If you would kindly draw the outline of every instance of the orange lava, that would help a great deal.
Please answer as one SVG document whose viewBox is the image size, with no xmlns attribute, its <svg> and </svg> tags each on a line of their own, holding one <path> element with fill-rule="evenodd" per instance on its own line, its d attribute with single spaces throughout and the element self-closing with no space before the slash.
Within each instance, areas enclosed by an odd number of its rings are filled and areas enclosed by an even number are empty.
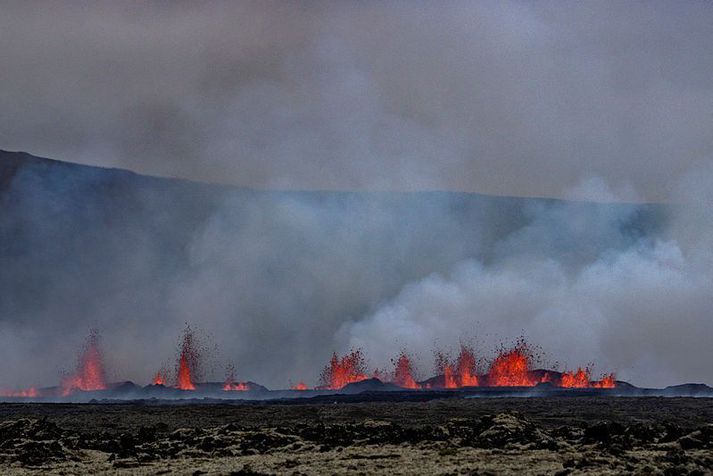
<svg viewBox="0 0 713 476">
<path fill-rule="evenodd" d="M 194 376 L 198 363 L 199 355 L 194 343 L 193 333 L 188 325 L 184 331 L 180 356 L 177 363 L 176 380 L 176 388 L 189 391 L 195 389 Z"/>
<path fill-rule="evenodd" d="M 238 383 L 225 383 L 223 387 L 224 392 L 225 391 L 248 391 L 250 387 L 246 384 L 248 383 L 240 382 L 236 382 Z"/>
<path fill-rule="evenodd" d="M 340 359 L 335 352 L 333 355 L 328 366 L 324 368 L 321 374 L 321 383 L 320 388 L 334 390 L 340 389 L 349 384 L 361 381 L 368 379 L 365 361 L 361 350 L 357 349 L 352 351 Z"/>
<path fill-rule="evenodd" d="M 107 388 L 102 357 L 98 345 L 99 335 L 93 330 L 89 335 L 79 359 L 78 365 L 75 373 L 62 379 L 61 387 L 63 396 L 67 396 L 76 390 L 89 391 L 103 390 Z"/>
<path fill-rule="evenodd" d="M 436 383 L 435 386 L 440 386 L 443 388 L 457 388 L 458 386 L 455 378 L 454 365 L 448 355 L 438 351 L 435 356 L 435 367 L 437 371 L 442 377 L 442 383 Z"/>
<path fill-rule="evenodd" d="M 179 360 L 179 370 L 178 370 L 176 387 L 181 390 L 195 390 L 195 386 L 191 377 L 191 373 L 188 356 L 182 354 Z"/>
<path fill-rule="evenodd" d="M 458 386 L 460 387 L 479 386 L 479 380 L 477 376 L 477 361 L 473 349 L 469 347 L 462 345 L 456 364 L 456 374 Z"/>
<path fill-rule="evenodd" d="M 614 374 L 609 374 L 602 377 L 602 379 L 598 381 L 592 382 L 591 386 L 594 388 L 616 388 L 616 379 Z"/>
<path fill-rule="evenodd" d="M 30 388 L 16 391 L 0 392 L 0 397 L 29 398 L 34 398 L 39 396 L 39 393 L 35 387 Z"/>
<path fill-rule="evenodd" d="M 447 355 L 440 352 L 436 352 L 436 370 L 443 376 L 442 387 L 447 389 L 476 386 L 480 384 L 477 372 L 477 361 L 473 349 L 465 345 L 461 345 L 460 353 L 454 363 Z"/>
<path fill-rule="evenodd" d="M 411 362 L 409 357 L 406 353 L 402 352 L 397 359 L 395 363 L 395 368 L 392 382 L 400 387 L 410 389 L 418 389 L 420 386 L 413 377 L 413 371 Z"/>
<path fill-rule="evenodd" d="M 152 380 L 153 385 L 166 385 L 167 379 L 166 373 L 164 371 L 160 371 L 155 374 L 153 381 Z"/>
<path fill-rule="evenodd" d="M 533 386 L 539 383 L 537 379 L 531 376 L 530 372 L 531 362 L 530 352 L 524 343 L 518 343 L 514 349 L 507 351 L 502 350 L 491 364 L 488 375 L 488 385 L 493 386 Z"/>
<path fill-rule="evenodd" d="M 559 386 L 567 388 L 586 388 L 590 387 L 590 373 L 589 369 L 578 368 L 577 372 L 570 371 L 564 372 L 561 376 Z"/>
<path fill-rule="evenodd" d="M 309 387 L 303 382 L 298 382 L 298 383 L 292 386 L 291 387 L 292 390 L 304 391 L 309 390 Z"/>
<path fill-rule="evenodd" d="M 249 390 L 249 385 L 244 382 L 236 382 L 235 375 L 235 369 L 233 365 L 228 366 L 226 378 L 223 387 L 223 391 L 245 391 Z"/>
</svg>

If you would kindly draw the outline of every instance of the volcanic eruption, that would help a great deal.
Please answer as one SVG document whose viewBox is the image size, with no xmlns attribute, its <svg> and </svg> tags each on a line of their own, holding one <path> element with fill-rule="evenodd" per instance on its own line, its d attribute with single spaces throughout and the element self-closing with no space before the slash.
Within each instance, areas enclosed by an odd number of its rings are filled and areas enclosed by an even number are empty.
<svg viewBox="0 0 713 476">
<path fill-rule="evenodd" d="M 227 368 L 226 374 L 226 378 L 223 385 L 223 391 L 246 391 L 250 389 L 249 385 L 244 382 L 237 382 L 235 375 L 235 369 L 234 365 L 230 364 Z"/>
<path fill-rule="evenodd" d="M 592 380 L 590 368 L 579 368 L 575 371 L 558 372 L 553 370 L 533 369 L 534 354 L 524 339 L 519 339 L 512 347 L 501 347 L 491 362 L 486 373 L 478 373 L 479 361 L 473 348 L 462 343 L 457 357 L 453 359 L 440 350 L 435 353 L 435 367 L 438 374 L 423 382 L 416 381 L 411 357 L 403 350 L 392 362 L 394 372 L 390 374 L 377 370 L 372 373 L 380 380 L 390 379 L 389 383 L 405 389 L 456 389 L 472 387 L 531 387 L 545 382 L 559 388 L 616 388 L 616 380 L 614 374 L 604 375 L 601 380 Z M 369 373 L 364 355 L 360 349 L 356 349 L 342 357 L 335 353 L 321 374 L 321 384 L 318 389 L 339 390 L 347 385 L 367 379 Z"/>
<path fill-rule="evenodd" d="M 183 334 L 180 353 L 176 366 L 176 389 L 191 391 L 196 389 L 194 380 L 198 372 L 200 360 L 200 355 L 194 341 L 194 335 L 189 325 L 185 327 Z"/>
<path fill-rule="evenodd" d="M 417 389 L 421 387 L 416 381 L 413 375 L 413 370 L 410 357 L 405 352 L 401 352 L 394 363 L 393 383 L 403 388 L 410 389 Z"/>
<path fill-rule="evenodd" d="M 487 377 L 487 382 L 489 386 L 533 386 L 545 380 L 539 380 L 532 375 L 531 368 L 532 355 L 530 350 L 524 341 L 519 341 L 511 350 L 501 350 L 490 366 Z"/>
<path fill-rule="evenodd" d="M 440 351 L 436 353 L 436 369 L 442 377 L 442 382 L 434 384 L 445 388 L 455 388 L 479 386 L 479 379 L 477 375 L 477 361 L 474 350 L 471 347 L 461 344 L 460 350 L 458 356 L 453 362 L 447 354 Z"/>
<path fill-rule="evenodd" d="M 153 385 L 160 385 L 165 386 L 167 383 L 168 379 L 166 370 L 162 368 L 162 369 L 157 372 L 154 376 L 152 382 Z"/>
<path fill-rule="evenodd" d="M 538 360 L 524 339 L 519 339 L 511 347 L 502 346 L 484 371 L 486 359 L 478 355 L 473 347 L 461 344 L 457 356 L 453 358 L 443 351 L 435 352 L 435 363 L 436 375 L 423 381 L 417 380 L 412 355 L 403 350 L 391 362 L 392 370 L 369 370 L 366 358 L 361 349 L 353 349 L 342 357 L 335 352 L 321 373 L 319 386 L 314 387 L 313 391 L 335 391 L 371 378 L 375 381 L 369 388 L 379 389 L 380 382 L 407 390 L 472 389 L 479 387 L 532 387 L 546 382 L 553 387 L 569 389 L 612 389 L 618 387 L 614 373 L 606 374 L 598 380 L 592 380 L 590 367 L 580 367 L 575 370 L 559 371 L 533 368 L 533 363 Z M 76 370 L 62 379 L 59 387 L 40 389 L 33 387 L 22 390 L 0 392 L 0 396 L 10 398 L 66 397 L 79 392 L 93 392 L 121 387 L 138 389 L 132 382 L 111 385 L 107 384 L 104 364 L 99 344 L 99 333 L 91 331 L 84 344 L 77 363 Z M 199 389 L 212 395 L 216 387 L 225 392 L 264 392 L 266 388 L 252 382 L 237 382 L 234 364 L 228 365 L 225 378 L 222 384 L 201 382 L 201 353 L 191 326 L 186 326 L 180 339 L 175 367 L 175 389 L 183 391 L 195 391 Z M 150 381 L 154 391 L 162 391 L 154 387 L 166 387 L 170 377 L 163 365 Z M 290 390 L 307 391 L 311 388 L 301 380 L 290 386 Z"/>
<path fill-rule="evenodd" d="M 367 368 L 364 356 L 360 348 L 352 351 L 340 358 L 335 352 L 333 355 L 328 366 L 323 369 L 320 379 L 322 384 L 317 388 L 331 390 L 340 389 L 348 384 L 357 382 L 368 379 Z"/>
<path fill-rule="evenodd" d="M 92 330 L 87 338 L 82 351 L 79 357 L 76 371 L 71 375 L 64 377 L 61 383 L 62 393 L 63 397 L 69 395 L 76 390 L 89 391 L 103 390 L 107 388 L 104 366 L 102 357 L 99 346 L 99 336 L 97 331 Z"/>
</svg>

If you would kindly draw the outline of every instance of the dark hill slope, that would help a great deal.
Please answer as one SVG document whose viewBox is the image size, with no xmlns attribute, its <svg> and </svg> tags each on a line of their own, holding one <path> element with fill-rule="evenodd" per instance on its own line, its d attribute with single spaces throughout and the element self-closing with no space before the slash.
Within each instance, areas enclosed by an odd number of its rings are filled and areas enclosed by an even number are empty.
<svg viewBox="0 0 713 476">
<path fill-rule="evenodd" d="M 243 364 L 271 375 L 286 371 L 285 366 L 318 368 L 330 352 L 333 336 L 343 321 L 369 312 L 408 283 L 435 272 L 448 273 L 458 262 L 473 258 L 488 264 L 528 246 L 528 252 L 544 255 L 555 253 L 562 263 L 585 263 L 607 250 L 624 248 L 643 237 L 656 235 L 666 213 L 658 206 L 571 203 L 554 200 L 513 198 L 442 192 L 404 193 L 269 192 L 143 176 L 125 171 L 70 164 L 13 152 L 0 153 L 0 321 L 41 333 L 84 334 L 88 325 L 101 327 L 106 333 L 131 331 L 131 339 L 150 337 L 170 343 L 184 322 L 198 322 L 210 330 L 229 329 Z M 523 231 L 533 227 L 553 239 L 522 240 Z M 48 355 L 63 343 L 50 340 L 36 351 Z M 268 360 L 257 354 L 256 348 L 285 354 Z M 326 347 L 296 358 L 301 349 L 312 349 L 317 341 Z"/>
</svg>

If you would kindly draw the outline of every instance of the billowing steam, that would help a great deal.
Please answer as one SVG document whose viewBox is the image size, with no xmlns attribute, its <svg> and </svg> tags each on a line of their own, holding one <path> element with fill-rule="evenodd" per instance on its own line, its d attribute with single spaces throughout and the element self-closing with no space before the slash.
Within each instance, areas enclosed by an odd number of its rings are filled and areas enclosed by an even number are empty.
<svg viewBox="0 0 713 476">
<path fill-rule="evenodd" d="M 215 365 L 204 365 L 204 379 L 222 381 L 225 362 L 234 362 L 240 370 L 240 379 L 282 389 L 289 381 L 318 384 L 320 370 L 333 354 L 360 348 L 370 369 L 387 369 L 402 349 L 425 377 L 430 375 L 433 347 L 458 355 L 460 344 L 473 345 L 479 358 L 491 358 L 500 343 L 521 335 L 540 347 L 551 363 L 573 370 L 595 362 L 594 375 L 610 372 L 637 385 L 663 386 L 684 381 L 711 381 L 710 348 L 705 339 L 713 325 L 707 314 L 713 306 L 710 211 L 697 205 L 709 203 L 706 172 L 701 170 L 683 184 L 680 205 L 670 206 L 518 200 L 443 194 L 279 194 L 233 193 L 216 195 L 217 208 L 203 209 L 190 188 L 180 187 L 166 195 L 142 192 L 130 197 L 149 208 L 107 223 L 89 221 L 72 229 L 92 230 L 91 234 L 68 234 L 64 219 L 73 209 L 47 185 L 34 186 L 32 201 L 18 194 L 17 207 L 0 217 L 1 223 L 21 223 L 28 232 L 28 254 L 8 255 L 0 277 L 11 298 L 0 302 L 5 318 L 0 325 L 1 357 L 16 364 L 2 368 L 2 388 L 19 388 L 55 381 L 71 360 L 88 326 L 102 329 L 108 377 L 174 386 L 178 374 L 186 389 L 196 382 L 190 350 L 174 356 L 175 337 L 188 321 L 211 335 Z M 467 382 L 469 363 L 454 357 L 449 373 Z M 43 176 L 28 169 L 12 183 L 19 189 Z M 118 211 L 113 206 L 89 210 L 102 218 Z M 612 196 L 609 190 L 588 186 L 581 189 L 600 192 L 594 199 Z M 189 229 L 184 224 L 191 216 L 206 216 Z M 170 206 L 188 196 L 187 208 Z M 23 298 L 32 289 L 33 300 Z M 54 209 L 67 206 L 61 215 Z"/>
<path fill-rule="evenodd" d="M 360 347 L 380 363 L 391 357 L 387 350 L 393 342 L 410 349 L 427 349 L 432 342 L 457 342 L 461 336 L 487 337 L 479 343 L 492 346 L 508 336 L 524 333 L 546 351 L 567 363 L 576 365 L 594 361 L 607 368 L 616 369 L 619 376 L 640 384 L 659 385 L 678 379 L 697 381 L 713 378 L 704 364 L 711 356 L 704 336 L 713 330 L 713 321 L 707 317 L 712 303 L 711 217 L 704 204 L 709 203 L 710 193 L 700 188 L 710 177 L 704 170 L 687 180 L 680 204 L 674 208 L 671 226 L 659 235 L 642 235 L 621 248 L 591 249 L 599 241 L 618 242 L 627 232 L 620 226 L 627 221 L 624 214 L 603 214 L 593 221 L 578 214 L 572 204 L 544 210 L 528 225 L 502 240 L 497 246 L 499 258 L 488 265 L 476 260 L 465 260 L 447 274 L 433 274 L 408 285 L 394 298 L 369 315 L 345 323 L 338 334 L 342 345 Z"/>
<path fill-rule="evenodd" d="M 438 372 L 431 368 L 434 347 L 443 351 L 442 370 L 450 386 L 473 382 L 488 372 L 477 359 L 493 360 L 501 343 L 522 335 L 570 372 L 574 386 L 608 372 L 639 385 L 661 386 L 688 381 L 713 382 L 713 318 L 713 176 L 704 170 L 713 153 L 710 98 L 713 58 L 708 47 L 713 4 L 579 4 L 566 9 L 544 2 L 316 2 L 305 5 L 261 1 L 218 3 L 197 8 L 185 2 L 91 6 L 8 2 L 0 18 L 3 87 L 0 91 L 0 146 L 82 163 L 116 166 L 150 174 L 240 184 L 254 189 L 222 188 L 46 162 L 4 168 L 12 158 L 2 153 L 0 164 L 0 362 L 0 388 L 22 388 L 67 377 L 67 388 L 90 388 L 121 379 L 189 388 L 201 380 L 225 381 L 227 388 L 253 381 L 278 389 L 292 380 L 298 388 L 349 380 L 398 363 L 396 381 L 408 386 Z M 188 341 L 175 356 L 175 339 L 187 321 L 212 335 L 216 365 L 204 361 L 198 379 Z M 73 361 L 88 327 L 102 330 L 104 368 L 90 354 L 76 369 Z M 455 192 L 469 191 L 501 195 L 568 197 L 574 201 L 497 198 Z M 514 357 L 501 373 L 509 381 L 523 362 Z M 320 371 L 336 352 L 334 370 L 320 383 Z M 240 375 L 224 378 L 224 363 L 234 361 Z M 353 349 L 361 349 L 363 360 L 342 360 Z"/>
</svg>

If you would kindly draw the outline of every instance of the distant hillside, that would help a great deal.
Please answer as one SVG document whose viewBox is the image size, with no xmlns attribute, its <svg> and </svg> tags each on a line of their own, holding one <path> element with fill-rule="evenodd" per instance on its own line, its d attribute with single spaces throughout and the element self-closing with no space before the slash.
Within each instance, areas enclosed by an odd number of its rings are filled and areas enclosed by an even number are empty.
<svg viewBox="0 0 713 476">
<path fill-rule="evenodd" d="M 510 198 L 446 192 L 406 193 L 271 192 L 141 176 L 130 172 L 71 164 L 12 152 L 0 153 L 0 321 L 38 332 L 83 335 L 87 326 L 99 326 L 108 336 L 121 332 L 127 339 L 148 338 L 168 349 L 184 322 L 197 322 L 213 333 L 230 328 L 231 334 L 216 337 L 235 345 L 223 351 L 244 365 L 271 375 L 297 368 L 318 368 L 332 350 L 332 338 L 346 318 L 357 318 L 396 294 L 404 285 L 436 272 L 445 273 L 462 260 L 473 259 L 488 263 L 497 261 L 517 246 L 531 246 L 536 253 L 556 253 L 564 263 L 586 261 L 608 249 L 620 249 L 643 237 L 656 235 L 666 214 L 659 206 L 571 203 L 554 200 Z M 519 243 L 517 234 L 535 221 L 546 229 L 549 223 L 538 216 L 565 207 L 583 222 L 559 232 L 556 241 L 546 243 Z M 599 234 L 600 222 L 615 220 L 619 233 Z M 42 350 L 49 354 L 63 343 L 50 340 Z M 148 360 L 151 349 L 133 351 Z M 266 360 L 256 348 L 277 356 Z"/>
</svg>

